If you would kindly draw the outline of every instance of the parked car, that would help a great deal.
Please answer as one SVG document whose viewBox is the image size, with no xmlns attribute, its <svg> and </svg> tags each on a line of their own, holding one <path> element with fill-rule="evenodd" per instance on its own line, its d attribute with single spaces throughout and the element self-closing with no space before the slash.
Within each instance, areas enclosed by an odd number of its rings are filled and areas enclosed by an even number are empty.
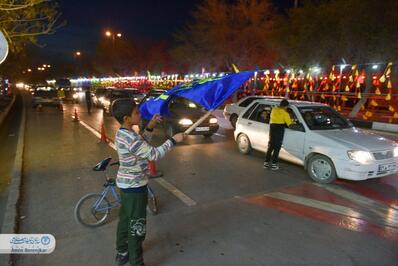
<svg viewBox="0 0 398 266">
<path fill-rule="evenodd" d="M 224 107 L 224 111 L 223 113 L 226 120 L 230 121 L 231 124 L 233 128 L 235 128 L 238 117 L 243 110 L 255 100 L 260 99 L 282 99 L 281 97 L 265 96 L 249 96 L 239 100 L 238 102 L 230 104 L 228 104 Z"/>
<path fill-rule="evenodd" d="M 291 101 L 288 110 L 294 123 L 291 127 L 286 129 L 282 148 L 279 156 L 285 160 L 304 166 L 311 178 L 317 182 L 325 183 L 333 182 L 337 177 L 352 180 L 364 180 L 393 174 L 398 172 L 398 143 L 367 131 L 355 128 L 350 122 L 329 106 L 324 104 L 301 101 Z M 244 154 L 248 154 L 253 149 L 266 152 L 269 138 L 269 121 L 271 109 L 279 104 L 280 100 L 272 99 L 259 99 L 252 102 L 239 116 L 234 134 L 239 151 Z"/>
<path fill-rule="evenodd" d="M 206 113 L 206 110 L 201 106 L 187 99 L 180 97 L 176 97 L 170 102 L 169 106 L 170 116 L 163 116 L 163 127 L 167 136 L 170 137 L 174 136 L 176 133 L 183 132 L 187 129 L 200 118 Z M 218 131 L 219 127 L 217 119 L 213 116 L 210 116 L 203 122 L 193 131 L 189 135 L 202 135 L 206 137 L 210 137 L 211 136 Z M 166 90 L 151 90 L 144 98 L 141 103 L 153 98 L 158 97 Z M 141 124 L 141 128 L 144 128 L 148 121 L 143 119 Z"/>
<path fill-rule="evenodd" d="M 32 107 L 35 108 L 39 105 L 46 106 L 52 106 L 59 107 L 61 103 L 61 101 L 58 97 L 57 92 L 54 87 L 44 86 L 37 86 L 39 87 L 35 87 L 31 93 L 32 93 Z"/>
</svg>

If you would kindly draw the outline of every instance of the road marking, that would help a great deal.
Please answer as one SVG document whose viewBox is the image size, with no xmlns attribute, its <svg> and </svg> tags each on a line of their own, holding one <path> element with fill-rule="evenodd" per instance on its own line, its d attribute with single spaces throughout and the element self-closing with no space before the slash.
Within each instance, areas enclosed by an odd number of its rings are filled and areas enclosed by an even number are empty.
<svg viewBox="0 0 398 266">
<path fill-rule="evenodd" d="M 190 207 L 196 205 L 196 202 L 173 185 L 162 178 L 153 179 L 171 193 L 179 199 L 185 204 Z M 101 134 L 96 130 L 86 123 L 81 120 L 78 122 L 100 139 L 101 138 Z M 109 147 L 110 147 L 116 151 L 116 147 L 112 140 L 107 143 Z"/>
<path fill-rule="evenodd" d="M 267 208 L 273 209 L 295 216 L 307 218 L 336 226 L 353 231 L 372 234 L 377 236 L 386 238 L 394 241 L 398 241 L 398 228 L 387 226 L 382 226 L 365 220 L 352 217 L 321 209 L 308 206 L 282 199 L 261 195 L 243 199 L 244 202 Z"/>
<path fill-rule="evenodd" d="M 155 181 L 159 183 L 162 186 L 173 194 L 182 201 L 188 206 L 193 206 L 197 203 L 185 194 L 179 190 L 173 185 L 162 178 L 156 178 Z"/>
<path fill-rule="evenodd" d="M 394 217 L 398 213 L 392 213 L 389 216 L 385 214 L 381 217 L 375 216 L 370 213 L 366 214 L 365 213 L 361 213 L 351 208 L 335 204 L 303 197 L 285 193 L 279 192 L 273 192 L 264 194 L 265 196 L 281 200 L 283 200 L 310 207 L 322 210 L 339 214 L 350 217 L 369 221 L 376 224 L 380 224 L 396 228 L 398 228 L 398 220 Z M 393 211 L 392 209 L 389 211 Z"/>
<path fill-rule="evenodd" d="M 333 193 L 341 197 L 345 198 L 358 204 L 364 206 L 368 208 L 374 212 L 382 216 L 386 213 L 390 212 L 390 209 L 395 209 L 393 210 L 398 211 L 398 209 L 393 207 L 394 206 L 388 206 L 381 203 L 361 195 L 342 188 L 338 186 L 331 184 L 325 185 L 316 183 L 315 185 L 316 185 Z"/>
</svg>

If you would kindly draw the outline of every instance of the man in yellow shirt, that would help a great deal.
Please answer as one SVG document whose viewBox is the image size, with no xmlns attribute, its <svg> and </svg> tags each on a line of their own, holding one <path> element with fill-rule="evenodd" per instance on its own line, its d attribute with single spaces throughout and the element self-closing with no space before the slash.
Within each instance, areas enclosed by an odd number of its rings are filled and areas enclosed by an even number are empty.
<svg viewBox="0 0 398 266">
<path fill-rule="evenodd" d="M 289 114 L 287 110 L 289 103 L 286 99 L 283 99 L 278 107 L 274 107 L 271 112 L 270 119 L 269 141 L 266 156 L 264 163 L 264 168 L 267 168 L 271 166 L 271 170 L 279 170 L 278 160 L 279 154 L 283 141 L 285 126 L 289 127 L 292 122 Z"/>
</svg>

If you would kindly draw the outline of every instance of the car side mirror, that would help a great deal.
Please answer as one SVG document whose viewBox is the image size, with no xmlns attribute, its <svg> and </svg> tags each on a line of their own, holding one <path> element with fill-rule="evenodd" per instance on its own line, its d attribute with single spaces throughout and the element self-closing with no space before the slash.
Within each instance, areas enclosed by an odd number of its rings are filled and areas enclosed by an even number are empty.
<svg viewBox="0 0 398 266">
<path fill-rule="evenodd" d="M 291 124 L 289 127 L 291 130 L 305 132 L 305 128 L 304 128 L 303 124 L 299 123 L 294 123 L 296 124 Z"/>
</svg>

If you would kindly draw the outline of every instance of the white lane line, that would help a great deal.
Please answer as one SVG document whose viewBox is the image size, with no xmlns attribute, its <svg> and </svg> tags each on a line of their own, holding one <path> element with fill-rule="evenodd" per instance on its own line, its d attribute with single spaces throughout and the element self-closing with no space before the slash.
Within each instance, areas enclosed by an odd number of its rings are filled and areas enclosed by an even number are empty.
<svg viewBox="0 0 398 266">
<path fill-rule="evenodd" d="M 213 134 L 221 137 L 227 137 L 225 135 L 218 133 Z"/>
<path fill-rule="evenodd" d="M 185 204 L 188 206 L 192 206 L 196 205 L 196 202 L 173 185 L 162 178 L 153 179 L 171 193 L 179 199 Z M 80 124 L 82 125 L 96 136 L 101 139 L 101 134 L 96 130 L 81 120 L 80 119 Z M 116 150 L 115 144 L 111 141 L 109 141 L 108 144 L 112 149 Z"/>
<path fill-rule="evenodd" d="M 348 190 L 335 185 L 330 184 L 326 185 L 318 184 L 318 183 L 314 185 L 316 185 L 333 193 L 341 197 L 345 198 L 354 202 L 360 205 L 364 206 L 368 208 L 374 212 L 382 216 L 384 215 L 392 209 L 398 210 L 397 208 L 392 206 L 388 206 L 380 202 L 371 199 L 361 195 Z"/>
<path fill-rule="evenodd" d="M 162 178 L 156 178 L 155 181 L 157 182 L 163 187 L 167 190 L 169 191 L 182 201 L 188 206 L 193 206 L 197 203 L 185 194 L 179 190 L 173 185 Z"/>
<path fill-rule="evenodd" d="M 366 214 L 360 213 L 355 210 L 351 208 L 335 204 L 303 197 L 285 193 L 279 192 L 273 192 L 271 193 L 267 193 L 263 195 L 265 196 L 278 199 L 287 201 L 306 206 L 318 209 L 343 215 L 349 217 L 370 221 L 373 223 L 386 225 L 390 227 L 398 228 L 398 224 L 397 220 L 393 219 L 384 218 Z"/>
<path fill-rule="evenodd" d="M 361 214 L 356 211 L 352 209 L 347 207 L 326 202 L 312 199 L 284 193 L 280 192 L 270 192 L 272 193 L 268 193 L 264 194 L 265 196 L 283 200 L 319 209 L 324 210 L 329 212 L 333 212 L 339 214 L 356 218 L 364 218 Z"/>
</svg>

